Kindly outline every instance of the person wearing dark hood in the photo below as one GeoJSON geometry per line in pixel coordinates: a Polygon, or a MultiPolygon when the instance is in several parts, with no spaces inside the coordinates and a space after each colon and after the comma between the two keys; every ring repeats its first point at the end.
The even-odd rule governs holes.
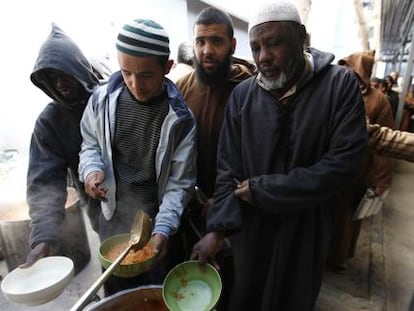
{"type": "MultiPolygon", "coordinates": [[[[49,96],[53,101],[46,106],[36,120],[30,143],[27,179],[27,201],[31,220],[30,229],[30,245],[32,249],[22,267],[31,266],[34,262],[43,257],[53,255],[60,243],[60,236],[61,226],[65,217],[65,204],[67,196],[68,179],[72,181],[81,199],[86,202],[87,198],[84,187],[79,181],[77,172],[82,139],[80,131],[80,121],[88,99],[94,89],[99,83],[87,59],[74,41],[69,37],[56,25],[52,23],[52,31],[41,47],[30,78],[33,84],[49,96]]],[[[90,256],[88,252],[88,262],[90,256]]]]}
{"type": "MultiPolygon", "coordinates": [[[[197,121],[198,131],[197,141],[198,149],[197,183],[199,188],[204,194],[207,205],[200,202],[192,202],[183,217],[182,228],[187,246],[188,257],[190,256],[193,245],[198,241],[199,237],[192,227],[197,227],[197,232],[201,234],[205,233],[205,215],[212,200],[216,176],[216,156],[219,133],[224,115],[224,111],[230,94],[235,86],[252,75],[255,69],[254,65],[233,56],[236,46],[236,40],[234,36],[233,22],[228,14],[216,8],[209,7],[201,11],[196,18],[193,29],[193,45],[195,57],[196,69],[176,82],[187,104],[193,112],[197,121]]],[[[218,309],[225,308],[229,291],[231,287],[232,272],[231,253],[228,248],[220,257],[222,275],[224,284],[224,290],[218,309]]]]}

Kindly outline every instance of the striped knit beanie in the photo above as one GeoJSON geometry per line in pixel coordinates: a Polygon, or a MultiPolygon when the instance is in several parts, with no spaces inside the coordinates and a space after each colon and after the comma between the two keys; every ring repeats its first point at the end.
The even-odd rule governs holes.
{"type": "Polygon", "coordinates": [[[170,52],[168,35],[161,25],[149,19],[137,19],[124,25],[117,37],[116,47],[118,51],[134,56],[144,57],[147,56],[169,56],[170,52]]]}
{"type": "Polygon", "coordinates": [[[248,28],[248,33],[255,26],[266,22],[281,21],[292,21],[297,23],[302,24],[300,16],[298,10],[294,4],[288,0],[276,0],[270,2],[263,5],[250,17],[248,28]]]}

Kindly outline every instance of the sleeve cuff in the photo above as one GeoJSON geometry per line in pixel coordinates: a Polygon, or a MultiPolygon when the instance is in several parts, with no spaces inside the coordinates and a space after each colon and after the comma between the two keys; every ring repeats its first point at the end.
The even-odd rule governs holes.
{"type": "Polygon", "coordinates": [[[168,226],[164,225],[156,225],[153,231],[153,235],[155,233],[164,234],[168,239],[172,231],[171,230],[168,226]]]}

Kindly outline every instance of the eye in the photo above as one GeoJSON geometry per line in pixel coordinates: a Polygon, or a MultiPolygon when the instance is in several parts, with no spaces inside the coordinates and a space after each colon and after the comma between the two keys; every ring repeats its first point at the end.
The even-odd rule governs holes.
{"type": "Polygon", "coordinates": [[[282,40],[278,40],[274,39],[275,40],[269,40],[268,45],[268,46],[272,47],[276,47],[282,44],[282,40]]]}
{"type": "Polygon", "coordinates": [[[216,37],[212,39],[212,43],[215,45],[221,45],[223,41],[222,38],[216,37]]]}
{"type": "Polygon", "coordinates": [[[260,51],[260,47],[255,45],[251,45],[251,49],[252,53],[258,53],[260,51]]]}
{"type": "Polygon", "coordinates": [[[196,46],[203,46],[205,44],[205,40],[200,38],[197,38],[195,42],[196,46]]]}

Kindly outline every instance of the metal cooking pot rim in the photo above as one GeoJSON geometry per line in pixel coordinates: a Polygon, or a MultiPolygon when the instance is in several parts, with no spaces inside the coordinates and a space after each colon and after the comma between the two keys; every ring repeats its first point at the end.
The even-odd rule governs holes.
{"type": "Polygon", "coordinates": [[[111,301],[115,299],[120,296],[133,292],[135,292],[141,289],[162,289],[162,285],[143,285],[135,288],[127,289],[118,292],[110,296],[104,298],[95,303],[94,303],[89,306],[93,309],[90,310],[93,310],[103,305],[109,301],[111,301]]]}

